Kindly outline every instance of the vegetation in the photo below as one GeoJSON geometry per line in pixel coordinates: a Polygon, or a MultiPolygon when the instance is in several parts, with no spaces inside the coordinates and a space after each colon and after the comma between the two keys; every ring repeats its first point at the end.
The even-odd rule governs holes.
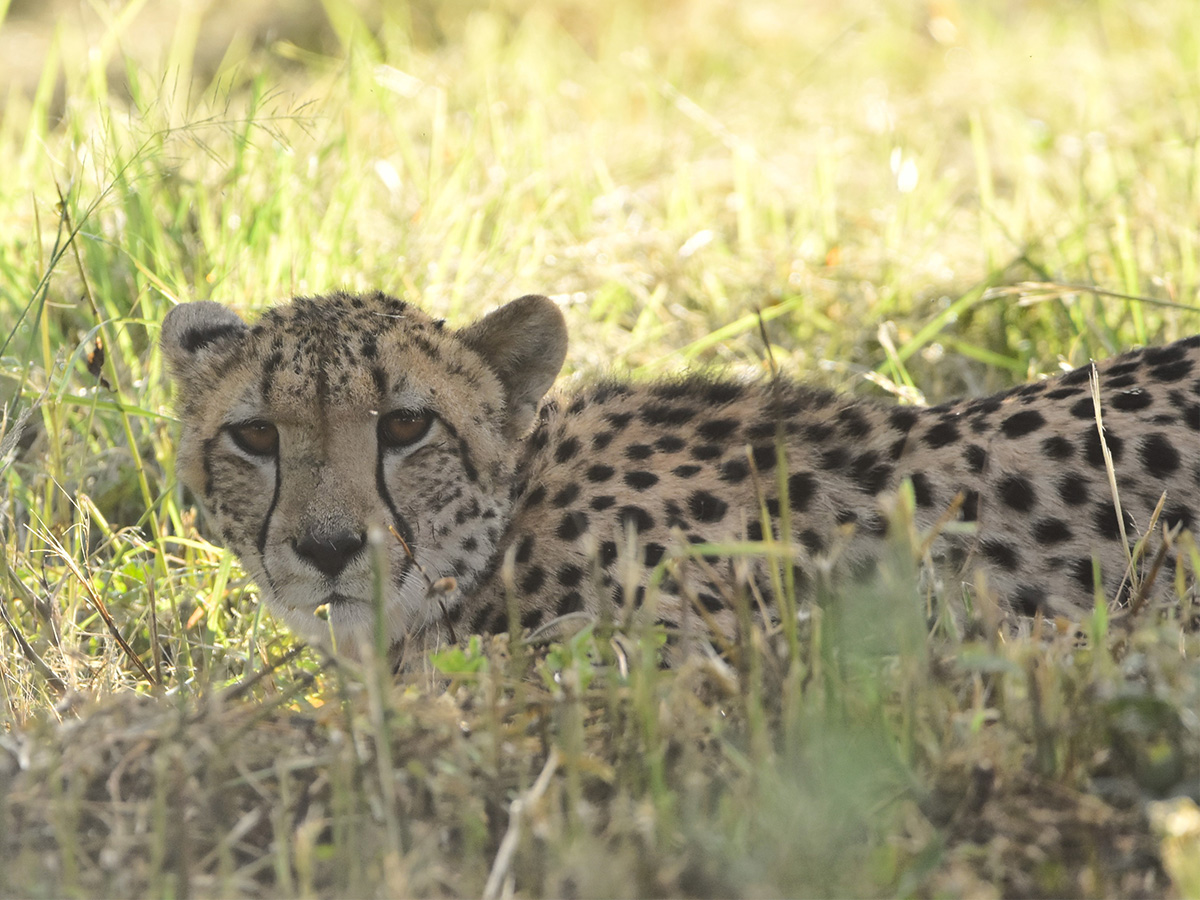
{"type": "MultiPolygon", "coordinates": [[[[229,554],[210,544],[172,474],[174,426],[155,336],[173,302],[209,297],[251,311],[294,294],[377,287],[415,299],[454,322],[532,290],[561,299],[572,327],[571,372],[627,369],[640,378],[693,366],[783,370],[848,391],[920,402],[999,388],[1134,345],[1196,332],[1200,316],[1200,37],[1191,0],[1152,3],[854,0],[842,3],[564,0],[388,4],[386,13],[365,3],[114,4],[60,2],[41,12],[14,4],[0,28],[9,68],[0,118],[0,614],[0,896],[855,895],[1200,896],[1200,648],[1196,635],[1148,613],[1120,623],[1096,612],[1090,648],[926,629],[927,592],[913,559],[920,542],[898,501],[893,557],[874,587],[825,595],[795,640],[761,628],[723,660],[698,654],[667,670],[658,665],[659,636],[587,630],[562,643],[532,646],[498,637],[444,650],[395,685],[386,673],[330,662],[275,627],[229,554]]],[[[1194,539],[1181,535],[1184,558],[1200,560],[1194,539]]]]}

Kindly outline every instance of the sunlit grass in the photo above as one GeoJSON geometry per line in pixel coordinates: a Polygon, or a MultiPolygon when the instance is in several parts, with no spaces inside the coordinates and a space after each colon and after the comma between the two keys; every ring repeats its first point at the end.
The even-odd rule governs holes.
{"type": "MultiPolygon", "coordinates": [[[[985,392],[1125,348],[1198,330],[1200,51],[1190,3],[850,4],[561,3],[439,4],[386,13],[333,1],[276,39],[227,27],[188,10],[154,23],[147,7],[72,6],[26,84],[8,83],[0,123],[0,476],[0,605],[0,894],[478,895],[512,888],[525,895],[1154,894],[1164,891],[1145,804],[1198,778],[1196,640],[1144,616],[1129,632],[1098,615],[1090,649],[963,634],[947,611],[958,599],[917,576],[922,543],[900,498],[891,554],[871,587],[829,586],[798,627],[751,627],[751,597],[739,597],[747,636],[721,659],[696,653],[663,670],[661,633],[604,622],[571,638],[479,639],[418,664],[404,685],[303,652],[260,609],[231,556],[208,543],[172,473],[175,430],[156,335],[172,303],[209,297],[249,312],[294,294],[382,287],[458,322],[528,291],[556,296],[571,322],[568,377],[616,368],[643,378],[696,366],[792,374],[859,394],[895,393],[907,402],[985,392]]],[[[1163,865],[1186,886],[1195,835],[1164,837],[1163,865]]],[[[693,548],[737,561],[778,547],[693,548]]],[[[1185,534],[1180,579],[1200,565],[1185,534]]],[[[791,603],[784,566],[776,592],[791,603]]]]}

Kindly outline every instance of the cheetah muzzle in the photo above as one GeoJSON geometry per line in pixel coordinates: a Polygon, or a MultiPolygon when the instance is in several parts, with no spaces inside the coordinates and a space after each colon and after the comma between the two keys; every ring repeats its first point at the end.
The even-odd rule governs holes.
{"type": "MultiPolygon", "coordinates": [[[[883,548],[890,508],[902,480],[911,483],[918,528],[931,529],[955,503],[962,526],[941,531],[930,558],[951,595],[968,596],[982,582],[1007,618],[1086,614],[1098,588],[1116,604],[1129,603],[1138,572],[1130,572],[1127,547],[1141,535],[1165,491],[1159,525],[1191,527],[1200,503],[1200,337],[1124,354],[1098,366],[1103,447],[1087,367],[990,397],[919,409],[854,399],[776,379],[755,384],[695,375],[645,384],[606,379],[547,398],[565,357],[567,332],[559,309],[546,297],[523,296],[457,331],[392,296],[336,294],[277,306],[251,326],[222,305],[204,301],[179,305],[163,321],[162,346],[174,377],[183,428],[177,462],[180,479],[202,500],[223,540],[237,553],[272,610],[301,635],[352,653],[374,634],[374,586],[382,576],[387,639],[507,630],[510,594],[516,597],[522,628],[535,628],[574,613],[646,614],[674,628],[695,621],[733,634],[738,622],[730,599],[748,582],[769,601],[771,580],[763,559],[736,573],[729,560],[692,558],[687,544],[781,537],[781,521],[790,521],[791,567],[801,601],[810,595],[819,572],[850,577],[869,570],[883,548]],[[1104,446],[1112,458],[1123,511],[1118,519],[1104,459],[1104,446]]],[[[1174,578],[1170,553],[1153,594],[1165,595],[1174,578]]]]}

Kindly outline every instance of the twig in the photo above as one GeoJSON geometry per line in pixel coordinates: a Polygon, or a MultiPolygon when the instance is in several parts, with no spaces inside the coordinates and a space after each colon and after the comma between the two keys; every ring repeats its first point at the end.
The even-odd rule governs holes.
{"type": "Polygon", "coordinates": [[[542,771],[529,791],[513,800],[510,806],[510,816],[507,830],[502,840],[488,877],[482,896],[484,900],[496,900],[500,897],[502,888],[507,877],[509,868],[519,840],[525,811],[539,800],[547,789],[559,763],[559,755],[556,747],[552,747],[542,771]]]}
{"type": "Polygon", "coordinates": [[[9,616],[5,603],[0,599],[0,617],[8,628],[25,656],[34,666],[50,687],[58,693],[64,693],[67,687],[65,683],[38,654],[21,632],[17,629],[16,625],[9,616]]]}
{"type": "Polygon", "coordinates": [[[141,660],[120,633],[112,617],[103,601],[88,578],[86,578],[76,562],[64,548],[60,548],[62,557],[64,563],[81,585],[92,604],[105,623],[111,635],[121,649],[151,686],[160,686],[160,682],[141,660]]]}

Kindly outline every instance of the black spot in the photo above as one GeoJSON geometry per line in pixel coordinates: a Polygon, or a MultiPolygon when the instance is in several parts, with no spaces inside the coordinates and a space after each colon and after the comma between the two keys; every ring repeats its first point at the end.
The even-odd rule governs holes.
{"type": "MultiPolygon", "coordinates": [[[[1113,540],[1119,539],[1121,535],[1121,530],[1116,513],[1115,508],[1111,502],[1100,502],[1096,507],[1093,521],[1095,527],[1103,536],[1113,540]]],[[[1122,510],[1126,536],[1129,537],[1133,536],[1134,522],[1128,511],[1122,510]]]]}
{"type": "Polygon", "coordinates": [[[826,441],[834,435],[835,429],[830,424],[817,422],[804,426],[803,435],[806,441],[812,443],[820,443],[826,441]]]}
{"type": "Polygon", "coordinates": [[[963,501],[960,510],[960,516],[962,521],[967,522],[977,521],[978,517],[979,493],[972,489],[967,489],[963,491],[963,501]]]}
{"type": "Polygon", "coordinates": [[[1075,369],[1059,378],[1057,382],[1061,385],[1076,385],[1087,382],[1090,378],[1092,366],[1086,365],[1075,369]]]}
{"type": "Polygon", "coordinates": [[[692,477],[701,471],[703,467],[696,465],[688,465],[684,464],[676,467],[672,470],[673,474],[680,478],[686,479],[692,477]]]}
{"type": "Polygon", "coordinates": [[[1161,433],[1154,433],[1144,439],[1139,449],[1139,457],[1151,476],[1162,478],[1169,476],[1179,468],[1180,462],[1180,454],[1171,443],[1167,437],[1161,433]]]}
{"type": "Polygon", "coordinates": [[[847,407],[839,412],[837,418],[842,424],[843,429],[847,436],[853,438],[862,438],[870,432],[872,426],[856,407],[847,407]]]}
{"type": "Polygon", "coordinates": [[[521,628],[526,631],[532,631],[539,627],[543,621],[544,615],[543,611],[537,608],[533,608],[526,611],[521,615],[520,622],[521,628]]]}
{"type": "Polygon", "coordinates": [[[750,471],[748,463],[744,460],[735,458],[725,462],[718,468],[718,477],[725,482],[735,484],[742,481],[749,476],[750,471]]]}
{"type": "Polygon", "coordinates": [[[678,399],[686,396],[691,393],[692,385],[688,380],[670,380],[651,385],[651,390],[653,394],[663,399],[670,400],[678,399]]]}
{"type": "Polygon", "coordinates": [[[661,452],[666,453],[678,452],[686,446],[686,442],[677,436],[673,435],[664,435],[656,440],[654,444],[655,449],[661,452]]]}
{"type": "Polygon", "coordinates": [[[693,518],[700,522],[718,522],[723,519],[728,507],[726,502],[706,491],[699,490],[692,493],[688,500],[688,508],[693,518]]]}
{"type": "Polygon", "coordinates": [[[1095,406],[1092,398],[1089,396],[1079,400],[1070,407],[1069,412],[1073,417],[1083,419],[1095,419],[1095,406]]]}
{"type": "Polygon", "coordinates": [[[933,496],[932,487],[926,473],[918,471],[911,474],[909,478],[913,488],[915,503],[920,507],[926,508],[933,505],[933,496]]]}
{"type": "Polygon", "coordinates": [[[667,514],[666,528],[686,528],[691,527],[684,517],[681,507],[673,500],[669,500],[665,503],[664,508],[667,514]]]}
{"type": "Polygon", "coordinates": [[[1073,536],[1068,524],[1059,518],[1047,517],[1035,522],[1033,532],[1035,539],[1042,544],[1055,544],[1070,540],[1073,536]]]}
{"type": "Polygon", "coordinates": [[[846,448],[838,446],[830,448],[820,453],[817,460],[818,467],[827,471],[837,470],[845,466],[849,461],[849,454],[846,448]]]}
{"type": "Polygon", "coordinates": [[[1070,459],[1074,453],[1074,445],[1067,439],[1058,435],[1044,438],[1041,447],[1042,451],[1045,456],[1053,460],[1060,461],[1064,461],[1070,459]]]}
{"type": "Polygon", "coordinates": [[[1046,393],[1045,398],[1051,400],[1061,400],[1075,395],[1079,392],[1079,388],[1073,387],[1068,388],[1060,388],[1046,393]]]}
{"type": "Polygon", "coordinates": [[[561,597],[556,606],[556,612],[558,616],[562,616],[573,613],[581,612],[584,610],[584,606],[581,594],[577,591],[571,591],[561,597]]]}
{"type": "Polygon", "coordinates": [[[517,548],[514,558],[517,563],[522,564],[528,562],[532,555],[532,551],[534,543],[534,536],[531,534],[527,534],[522,539],[517,548]]]}
{"type": "Polygon", "coordinates": [[[1074,560],[1068,567],[1070,576],[1082,590],[1090,596],[1095,591],[1096,585],[1095,568],[1093,560],[1089,557],[1081,557],[1074,560]]]}
{"type": "Polygon", "coordinates": [[[908,446],[908,437],[900,437],[893,442],[889,448],[888,453],[889,458],[894,462],[899,460],[908,446]]]}
{"type": "Polygon", "coordinates": [[[761,523],[757,521],[751,521],[747,526],[747,530],[746,535],[748,540],[753,541],[762,541],[764,534],[761,523]]]}
{"type": "MultiPolygon", "coordinates": [[[[1099,434],[1097,428],[1088,428],[1082,436],[1085,456],[1088,463],[1096,467],[1105,467],[1099,434]]],[[[1114,465],[1120,461],[1123,451],[1123,441],[1106,428],[1105,433],[1105,441],[1114,465]]]]}
{"type": "Polygon", "coordinates": [[[825,547],[825,541],[821,534],[811,529],[806,529],[799,534],[798,538],[800,542],[810,554],[818,554],[824,551],[825,547]]]}
{"type": "Polygon", "coordinates": [[[903,433],[907,433],[916,423],[919,416],[918,412],[910,407],[897,407],[890,410],[888,416],[891,426],[903,433]]]}
{"type": "Polygon", "coordinates": [[[644,460],[652,455],[654,451],[651,446],[644,444],[632,444],[627,447],[625,451],[625,455],[628,459],[636,461],[644,460]]]}
{"type": "Polygon", "coordinates": [[[605,419],[617,430],[621,430],[625,428],[633,418],[633,413],[624,412],[622,413],[609,413],[605,414],[605,419]]]}
{"type": "Polygon", "coordinates": [[[568,564],[559,569],[557,576],[557,581],[561,586],[570,588],[578,585],[582,579],[584,573],[582,568],[576,565],[568,564]]]}
{"type": "Polygon", "coordinates": [[[652,404],[645,406],[639,414],[642,421],[651,426],[679,426],[689,422],[696,416],[696,410],[689,407],[676,407],[663,404],[652,404]]]}
{"type": "Polygon", "coordinates": [[[1182,359],[1178,361],[1150,369],[1149,375],[1155,380],[1166,383],[1179,381],[1190,375],[1194,367],[1193,361],[1188,359],[1182,359]]]}
{"type": "Polygon", "coordinates": [[[1022,584],[1017,587],[1012,597],[1012,604],[1014,611],[1021,615],[1032,617],[1045,608],[1045,591],[1040,587],[1029,584],[1022,584]]]}
{"type": "Polygon", "coordinates": [[[562,508],[570,504],[575,501],[579,494],[579,488],[577,484],[568,484],[554,495],[552,499],[552,505],[558,508],[562,508]]]}
{"type": "Polygon", "coordinates": [[[1175,505],[1164,509],[1162,515],[1162,519],[1164,523],[1168,528],[1172,528],[1178,525],[1187,530],[1193,530],[1193,524],[1194,520],[1192,511],[1183,505],[1175,505]]]}
{"type": "Polygon", "coordinates": [[[574,511],[564,515],[556,531],[557,536],[563,541],[574,541],[588,529],[588,519],[587,514],[579,511],[574,511]]]}
{"type": "Polygon", "coordinates": [[[1028,512],[1036,502],[1036,497],[1032,484],[1028,478],[1020,475],[1007,475],[999,481],[998,490],[1000,498],[1004,504],[1015,510],[1022,512],[1028,512]]]}
{"type": "Polygon", "coordinates": [[[777,460],[777,451],[775,445],[763,445],[752,448],[751,456],[756,470],[760,472],[766,472],[770,471],[775,467],[777,460]]]}
{"type": "MultiPolygon", "coordinates": [[[[486,623],[482,628],[471,629],[474,631],[481,631],[484,633],[498,633],[506,631],[508,624],[507,613],[505,607],[501,606],[491,610],[490,614],[487,618],[486,623]]],[[[484,607],[485,612],[490,607],[484,607]]]]}
{"type": "Polygon", "coordinates": [[[578,439],[572,437],[566,439],[555,448],[555,458],[558,463],[564,463],[568,461],[576,455],[580,448],[578,439]]]}
{"type": "Polygon", "coordinates": [[[649,471],[633,471],[625,474],[623,480],[626,485],[638,491],[643,491],[649,489],[659,482],[659,476],[649,471]]]}
{"type": "Polygon", "coordinates": [[[1191,404],[1182,406],[1182,418],[1186,425],[1193,431],[1200,431],[1200,404],[1191,404]]]}
{"type": "Polygon", "coordinates": [[[1039,411],[1032,409],[1028,409],[1014,414],[1004,419],[1001,423],[1000,428],[1003,434],[1009,438],[1017,438],[1031,433],[1041,428],[1045,423],[1045,419],[1039,411]]]}
{"type": "Polygon", "coordinates": [[[943,419],[925,433],[923,440],[926,445],[932,448],[939,448],[952,443],[960,439],[960,433],[957,425],[952,419],[943,419]]]}
{"type": "MultiPolygon", "coordinates": [[[[1107,376],[1119,376],[1133,373],[1143,366],[1143,355],[1141,351],[1134,351],[1137,358],[1122,362],[1118,361],[1124,357],[1117,357],[1102,368],[1101,373],[1107,376]]],[[[1165,359],[1160,362],[1170,362],[1175,360],[1169,359],[1165,359]]],[[[1147,358],[1145,362],[1150,362],[1147,358]]]]}
{"type": "Polygon", "coordinates": [[[612,466],[597,464],[592,466],[586,471],[585,476],[591,483],[600,483],[609,480],[616,473],[612,466]]]}
{"type": "Polygon", "coordinates": [[[741,397],[744,390],[742,386],[734,382],[710,382],[704,388],[705,399],[710,403],[716,405],[724,404],[733,402],[741,397]]]}
{"type": "Polygon", "coordinates": [[[596,511],[602,511],[611,507],[615,504],[615,498],[610,495],[600,495],[593,498],[590,502],[590,507],[596,511]]]}
{"type": "Polygon", "coordinates": [[[1142,354],[1145,364],[1151,366],[1159,366],[1180,361],[1186,357],[1186,348],[1179,343],[1164,346],[1145,348],[1142,354]]]}
{"type": "MultiPolygon", "coordinates": [[[[965,412],[980,418],[984,418],[1002,407],[1002,400],[997,397],[991,397],[970,402],[965,408],[965,412]]],[[[1022,415],[1017,413],[1013,418],[1022,415]]],[[[1018,393],[1023,388],[1013,393],[1018,393]]]]}
{"type": "Polygon", "coordinates": [[[644,549],[644,564],[648,567],[656,566],[661,560],[665,553],[665,548],[662,544],[654,543],[648,543],[644,549]]]}
{"type": "Polygon", "coordinates": [[[1108,378],[1105,383],[1108,388],[1112,389],[1129,387],[1137,383],[1141,380],[1138,375],[1131,374],[1108,378]]]}
{"type": "Polygon", "coordinates": [[[1056,489],[1061,500],[1069,506],[1081,506],[1089,501],[1089,490],[1087,480],[1077,473],[1067,473],[1059,478],[1056,483],[1056,489]]]}
{"type": "Polygon", "coordinates": [[[611,442],[614,436],[612,432],[605,431],[596,434],[592,439],[592,445],[595,450],[603,450],[607,448],[611,442]]]}
{"type": "Polygon", "coordinates": [[[617,546],[614,541],[606,541],[601,543],[598,549],[598,561],[602,567],[608,567],[617,559],[618,553],[617,546]]]}
{"type": "Polygon", "coordinates": [[[850,474],[859,490],[868,494],[877,494],[888,486],[892,473],[892,469],[889,465],[879,463],[877,454],[871,450],[856,457],[850,468],[850,474]]]}
{"type": "Polygon", "coordinates": [[[806,512],[817,490],[817,478],[810,472],[803,471],[791,474],[787,479],[788,497],[788,502],[791,509],[800,512],[806,512]]]}
{"type": "Polygon", "coordinates": [[[1019,555],[1011,545],[1001,540],[993,538],[988,538],[980,542],[980,548],[984,557],[999,568],[1009,572],[1014,571],[1019,567],[1020,563],[1019,555]]]}
{"type": "Polygon", "coordinates": [[[975,444],[970,444],[965,451],[965,457],[969,470],[976,474],[982,473],[987,464],[988,456],[987,452],[982,446],[975,444]]]}
{"type": "Polygon", "coordinates": [[[529,492],[529,496],[525,498],[525,506],[536,506],[546,499],[546,489],[543,485],[539,485],[529,492]]]}
{"type": "Polygon", "coordinates": [[[1114,409],[1124,411],[1135,411],[1143,409],[1151,405],[1154,397],[1147,391],[1140,389],[1117,392],[1110,398],[1109,405],[1114,409]]]}
{"type": "Polygon", "coordinates": [[[520,585],[522,591],[527,594],[532,594],[539,590],[543,585],[545,578],[545,571],[539,566],[534,566],[527,572],[520,585]]]}
{"type": "Polygon", "coordinates": [[[725,608],[721,598],[706,592],[700,592],[697,597],[708,612],[712,613],[716,613],[720,612],[725,608]]]}
{"type": "Polygon", "coordinates": [[[729,418],[713,420],[702,423],[697,430],[698,434],[706,441],[720,441],[727,438],[736,431],[740,424],[739,419],[729,418]]]}
{"type": "Polygon", "coordinates": [[[695,459],[703,461],[719,458],[722,454],[722,447],[711,444],[703,444],[692,447],[691,456],[695,459]]]}
{"type": "Polygon", "coordinates": [[[619,514],[622,523],[632,523],[636,532],[641,533],[649,530],[654,527],[654,520],[652,516],[644,510],[639,507],[631,505],[621,506],[619,514]]]}

